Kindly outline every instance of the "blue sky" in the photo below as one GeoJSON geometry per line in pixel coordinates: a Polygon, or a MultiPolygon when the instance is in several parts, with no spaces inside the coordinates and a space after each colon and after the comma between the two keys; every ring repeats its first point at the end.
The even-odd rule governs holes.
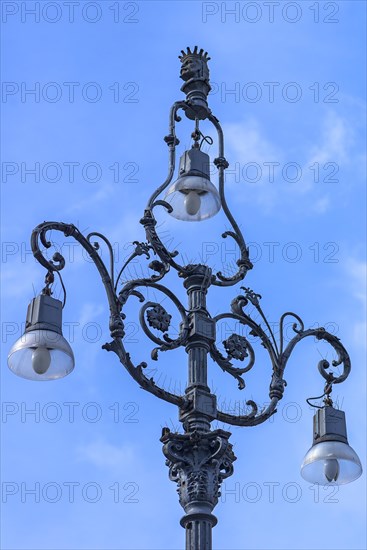
{"type": "MultiPolygon", "coordinates": [[[[116,253],[116,270],[131,251],[131,242],[145,238],[139,221],[150,193],[166,178],[167,148],[162,138],[167,134],[169,107],[182,97],[178,55],[183,47],[198,45],[209,51],[212,86],[210,106],[223,125],[230,170],[226,179],[227,200],[249,244],[254,266],[244,283],[262,295],[262,306],[270,322],[275,324],[284,311],[295,311],[308,326],[323,326],[341,338],[352,358],[352,373],[346,382],[334,389],[334,399],[346,411],[349,441],[365,465],[366,448],[365,313],[365,19],[365,2],[115,2],[107,0],[98,2],[2,2],[3,131],[2,188],[2,548],[9,550],[124,549],[175,550],[184,547],[184,532],[178,523],[182,513],[173,482],[169,481],[159,439],[162,427],[179,428],[177,410],[140,389],[114,357],[100,348],[109,339],[107,304],[100,279],[92,263],[62,235],[52,234],[52,240],[68,261],[63,275],[68,295],[63,315],[64,333],[72,345],[76,361],[74,373],[58,382],[38,384],[15,377],[6,367],[7,350],[21,334],[28,302],[43,288],[44,271],[31,256],[29,238],[33,227],[46,219],[75,223],[83,232],[100,231],[110,238],[116,253]]],[[[232,441],[237,458],[234,475],[225,481],[215,513],[220,521],[212,534],[216,550],[365,549],[365,476],[338,490],[312,487],[300,477],[299,466],[312,440],[312,413],[305,399],[322,393],[323,385],[316,367],[320,357],[333,358],[330,349],[310,340],[299,344],[286,370],[288,386],[274,418],[255,428],[232,428],[232,441]]],[[[185,225],[161,213],[158,220],[165,242],[180,249],[182,261],[207,261],[214,269],[230,269],[236,257],[232,243],[220,239],[228,224],[221,211],[213,220],[185,225]]],[[[258,349],[258,361],[247,377],[243,392],[214,365],[209,368],[209,383],[224,408],[236,408],[249,398],[266,403],[271,367],[265,355],[258,349]]],[[[162,354],[154,375],[169,389],[185,387],[186,353],[179,351],[162,354]]],[[[152,346],[138,326],[136,303],[128,308],[128,333],[125,343],[134,358],[148,360],[152,346]]],[[[227,311],[240,288],[222,289],[212,288],[207,301],[212,315],[227,311]]],[[[191,124],[186,120],[178,125],[179,153],[190,144],[191,124]]],[[[166,282],[184,302],[186,293],[173,273],[166,282]]],[[[128,272],[131,277],[144,273],[146,264],[135,261],[128,272]]],[[[223,325],[217,340],[223,340],[234,327],[223,325]]],[[[214,145],[206,151],[214,158],[214,145]]]]}

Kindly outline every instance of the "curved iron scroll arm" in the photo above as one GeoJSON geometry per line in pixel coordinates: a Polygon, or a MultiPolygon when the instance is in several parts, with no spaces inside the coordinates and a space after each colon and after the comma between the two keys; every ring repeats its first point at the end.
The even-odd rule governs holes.
{"type": "Polygon", "coordinates": [[[169,116],[169,134],[164,138],[169,148],[169,169],[168,174],[166,179],[153,193],[148,201],[146,209],[151,209],[154,203],[158,197],[167,187],[171,181],[173,177],[175,168],[175,153],[176,145],[180,144],[176,136],[175,129],[175,122],[178,122],[182,119],[177,115],[178,109],[186,109],[187,105],[185,101],[177,101],[172,105],[169,116]]]}
{"type": "Polygon", "coordinates": [[[296,331],[297,333],[295,337],[290,341],[284,351],[280,356],[279,361],[280,374],[283,374],[289,358],[296,344],[303,339],[310,336],[314,336],[319,340],[323,340],[329,343],[337,353],[338,359],[332,361],[331,365],[325,358],[318,362],[318,369],[320,373],[329,385],[340,383],[346,380],[350,373],[351,369],[351,363],[349,355],[339,338],[322,328],[296,331]],[[328,367],[338,367],[339,365],[343,365],[343,373],[336,377],[332,372],[327,372],[328,367]]]}
{"type": "MultiPolygon", "coordinates": [[[[130,296],[136,296],[142,303],[146,298],[136,289],[143,286],[153,288],[165,294],[176,306],[182,318],[179,337],[174,340],[165,335],[163,336],[164,340],[156,337],[148,328],[145,321],[145,312],[152,308],[159,307],[166,313],[160,304],[153,302],[148,302],[142,307],[139,315],[142,328],[146,335],[153,341],[159,344],[159,347],[152,350],[151,354],[152,360],[157,360],[158,355],[158,351],[173,350],[185,343],[189,331],[188,318],[185,310],[181,303],[171,291],[151,278],[131,281],[125,284],[119,294],[118,299],[121,309],[125,304],[130,296]]],[[[123,335],[120,339],[114,338],[113,342],[106,344],[102,347],[108,351],[114,351],[131,376],[137,381],[142,388],[151,393],[164,400],[181,407],[185,407],[185,399],[162,388],[157,386],[153,378],[148,379],[142,371],[148,366],[144,361],[135,367],[129,355],[124,348],[122,340],[123,335]]],[[[169,321],[166,326],[161,327],[162,332],[166,332],[169,326],[169,321]]],[[[125,318],[124,313],[120,317],[125,318]]],[[[151,326],[155,326],[153,322],[151,326]]]]}
{"type": "MultiPolygon", "coordinates": [[[[167,178],[154,192],[149,200],[141,222],[145,229],[148,242],[156,253],[167,267],[171,266],[182,275],[186,276],[187,272],[185,267],[178,264],[173,258],[177,255],[177,251],[169,252],[160,239],[155,227],[157,222],[154,216],[153,209],[157,206],[163,206],[169,214],[173,209],[168,203],[163,200],[156,200],[159,196],[168,186],[171,182],[175,171],[176,155],[176,146],[179,142],[176,136],[175,129],[175,122],[179,122],[182,119],[177,115],[178,109],[190,110],[190,104],[186,101],[176,101],[171,108],[169,120],[169,134],[164,138],[169,147],[169,168],[167,178]]],[[[218,135],[218,157],[213,161],[218,169],[219,192],[222,208],[234,231],[227,231],[222,234],[222,238],[232,237],[240,248],[240,259],[237,260],[238,270],[236,274],[230,277],[226,277],[219,271],[213,278],[212,284],[219,286],[231,286],[242,280],[245,276],[248,270],[252,269],[253,265],[249,258],[249,252],[240,229],[229,209],[226,200],[224,190],[224,170],[228,167],[228,163],[224,156],[224,140],[223,131],[219,122],[215,116],[208,109],[207,116],[208,120],[212,123],[216,130],[218,135]]]]}
{"type": "MultiPolygon", "coordinates": [[[[277,403],[281,397],[276,396],[273,391],[276,384],[279,384],[279,377],[274,376],[270,388],[270,394],[271,400],[269,405],[259,413],[257,404],[252,399],[245,402],[251,409],[250,413],[246,415],[234,415],[217,410],[217,419],[228,424],[243,426],[253,426],[261,423],[268,419],[275,411],[277,403]]],[[[273,368],[274,373],[278,371],[278,359],[276,351],[273,346],[271,341],[263,329],[245,313],[225,313],[217,316],[212,319],[216,322],[225,318],[231,318],[236,320],[242,324],[251,328],[251,334],[260,338],[263,346],[268,351],[273,368]]],[[[238,380],[240,389],[245,388],[245,383],[243,379],[240,375],[252,368],[255,363],[255,358],[253,350],[251,355],[249,364],[243,369],[237,369],[234,367],[228,368],[225,364],[226,359],[224,359],[213,343],[210,351],[212,359],[219,364],[223,370],[227,371],[238,380]]],[[[283,392],[284,380],[281,384],[283,392]]],[[[245,338],[247,347],[249,343],[245,338]]]]}
{"type": "Polygon", "coordinates": [[[147,363],[142,363],[136,367],[132,362],[129,353],[127,353],[121,339],[115,337],[113,341],[102,346],[102,348],[108,351],[113,351],[118,356],[120,361],[135,381],[139,384],[141,388],[151,393],[157,397],[180,407],[184,406],[185,402],[184,398],[163,389],[156,385],[152,377],[148,379],[143,373],[143,369],[147,367],[147,363]]]}
{"type": "Polygon", "coordinates": [[[172,212],[172,207],[166,202],[162,200],[157,200],[158,196],[166,189],[171,182],[175,171],[176,153],[176,146],[179,142],[175,133],[175,123],[182,119],[177,115],[178,109],[187,109],[187,105],[185,101],[177,101],[171,107],[169,119],[169,134],[164,138],[169,148],[169,165],[168,174],[165,181],[157,188],[151,196],[147,204],[143,217],[139,222],[144,226],[147,240],[150,244],[152,248],[161,260],[165,266],[167,272],[171,266],[180,273],[185,273],[185,268],[172,259],[178,255],[178,251],[169,252],[161,240],[155,228],[157,223],[153,211],[156,206],[163,206],[168,212],[172,212]]]}
{"type": "Polygon", "coordinates": [[[231,286],[237,283],[243,279],[248,271],[253,267],[249,257],[249,251],[241,231],[237,223],[231,213],[227,204],[224,191],[224,171],[229,165],[224,156],[224,140],[223,131],[217,118],[211,112],[208,117],[209,121],[213,124],[217,131],[219,145],[218,158],[214,159],[214,164],[218,167],[219,188],[219,192],[222,208],[234,231],[227,231],[222,234],[222,238],[232,237],[239,247],[241,256],[239,260],[237,260],[238,270],[236,274],[230,277],[226,277],[220,271],[216,275],[216,279],[212,281],[214,285],[221,286],[231,286]]]}
{"type": "Polygon", "coordinates": [[[140,301],[144,301],[144,296],[135,288],[142,287],[146,287],[153,288],[161,292],[171,300],[176,307],[181,317],[180,331],[179,336],[175,339],[170,338],[168,334],[163,334],[163,340],[155,335],[148,327],[145,318],[145,313],[147,313],[148,321],[149,325],[159,330],[163,333],[167,333],[170,325],[171,316],[166,311],[159,303],[150,301],[145,303],[141,309],[139,315],[140,323],[144,332],[154,343],[159,345],[151,351],[151,356],[153,360],[157,360],[159,351],[173,350],[183,345],[185,345],[189,331],[189,319],[183,306],[176,296],[168,289],[164,286],[154,281],[147,279],[141,279],[133,281],[127,283],[120,292],[119,296],[119,300],[122,306],[127,302],[128,298],[132,295],[138,297],[140,301]]]}
{"type": "MultiPolygon", "coordinates": [[[[268,336],[261,326],[254,321],[243,311],[243,307],[248,303],[248,293],[245,297],[240,295],[232,303],[232,313],[221,314],[214,318],[216,322],[224,318],[232,318],[251,328],[251,334],[260,338],[263,346],[268,351],[272,365],[272,375],[269,390],[270,404],[258,414],[258,407],[253,400],[245,402],[252,410],[248,415],[234,415],[220,411],[217,412],[217,419],[228,424],[243,426],[254,426],[265,421],[276,412],[276,405],[283,395],[286,382],[283,377],[287,363],[296,344],[307,337],[314,336],[318,340],[323,340],[329,343],[337,353],[337,359],[332,361],[331,365],[325,358],[318,362],[318,369],[330,389],[333,384],[340,383],[346,380],[351,370],[351,363],[349,355],[345,348],[336,336],[328,332],[323,328],[305,330],[303,322],[299,316],[291,312],[284,313],[280,320],[280,344],[279,348],[273,342],[274,335],[268,336]],[[284,321],[289,315],[298,321],[293,324],[293,330],[296,334],[290,341],[283,351],[284,329],[284,321]],[[331,367],[337,367],[343,364],[343,371],[338,377],[326,370],[331,367]]],[[[228,369],[224,363],[227,361],[213,345],[211,351],[211,356],[222,368],[239,379],[242,370],[232,367],[228,369]]],[[[255,360],[252,356],[247,370],[253,366],[255,360]]],[[[253,304],[257,299],[257,295],[252,293],[253,304]]],[[[242,385],[239,381],[240,390],[244,387],[244,380],[242,385]]]]}
{"type": "MultiPolygon", "coordinates": [[[[118,284],[123,273],[125,269],[128,265],[134,258],[138,256],[145,255],[146,259],[150,259],[150,254],[149,252],[151,248],[150,244],[145,243],[141,243],[138,241],[133,241],[133,245],[135,245],[135,249],[132,253],[127,259],[124,263],[119,272],[115,282],[114,289],[116,293],[117,291],[118,284]]],[[[158,262],[152,263],[148,266],[152,268],[156,267],[160,269],[155,269],[160,273],[157,279],[163,278],[165,272],[164,266],[158,262]]]]}
{"type": "Polygon", "coordinates": [[[106,291],[111,314],[119,314],[117,298],[114,291],[113,278],[113,254],[112,247],[108,240],[104,236],[99,233],[91,233],[86,237],[81,233],[77,227],[72,224],[68,224],[61,222],[45,222],[38,225],[33,231],[31,237],[31,246],[33,254],[37,261],[49,271],[61,271],[65,266],[65,258],[58,252],[54,254],[52,260],[46,258],[40,249],[39,242],[47,249],[51,248],[52,244],[48,239],[46,235],[48,231],[55,230],[61,232],[67,237],[72,237],[88,252],[99,272],[106,291]],[[98,252],[99,247],[98,243],[91,243],[89,239],[93,236],[101,237],[108,246],[110,253],[110,263],[111,273],[109,273],[98,252]]]}
{"type": "MultiPolygon", "coordinates": [[[[251,370],[255,362],[255,353],[249,341],[244,337],[233,333],[228,340],[222,343],[227,343],[231,338],[237,340],[238,344],[238,352],[235,350],[227,352],[227,357],[224,357],[214,344],[211,345],[210,352],[212,359],[221,367],[223,371],[227,372],[237,379],[239,388],[240,390],[245,388],[245,383],[241,375],[251,370]],[[249,355],[250,359],[246,367],[240,368],[232,367],[231,358],[242,360],[249,355]]],[[[236,345],[236,340],[233,344],[236,345]]],[[[222,318],[226,317],[225,314],[222,318]]]]}
{"type": "MultiPolygon", "coordinates": [[[[236,356],[235,352],[229,352],[228,357],[224,358],[213,342],[211,346],[210,353],[213,360],[225,371],[229,373],[237,379],[239,384],[239,389],[245,388],[245,383],[240,375],[248,371],[254,366],[255,360],[255,354],[253,349],[247,338],[233,334],[241,339],[244,352],[242,358],[236,356]],[[247,366],[241,369],[233,367],[230,358],[239,359],[245,358],[249,353],[250,357],[250,360],[247,366]]],[[[261,337],[262,344],[267,350],[270,356],[272,363],[276,364],[277,359],[272,345],[267,335],[260,326],[245,314],[242,316],[235,313],[223,313],[225,314],[220,314],[212,319],[216,323],[222,319],[228,318],[235,319],[243,325],[251,327],[251,334],[261,337]]]]}
{"type": "MultiPolygon", "coordinates": [[[[37,261],[50,272],[60,272],[65,266],[65,258],[58,252],[54,254],[52,260],[47,259],[40,249],[39,242],[47,249],[51,248],[52,244],[47,238],[47,231],[56,230],[63,233],[67,237],[72,237],[85,249],[92,259],[101,277],[107,296],[110,312],[109,328],[113,341],[101,347],[106,350],[115,352],[123,365],[129,373],[142,388],[158,397],[181,407],[184,406],[184,398],[169,392],[157,386],[152,378],[148,378],[144,375],[143,368],[147,366],[144,362],[136,367],[132,362],[129,354],[125,349],[123,344],[124,330],[123,319],[125,315],[121,312],[122,304],[114,289],[113,279],[97,251],[100,247],[91,243],[89,239],[93,236],[101,237],[107,245],[108,241],[102,234],[92,233],[85,237],[75,225],[61,222],[44,222],[34,229],[31,236],[31,246],[33,254],[37,261]]],[[[155,287],[162,286],[150,281],[155,287]]],[[[143,283],[147,286],[149,279],[143,283]]],[[[110,253],[113,249],[109,247],[110,253]]]]}

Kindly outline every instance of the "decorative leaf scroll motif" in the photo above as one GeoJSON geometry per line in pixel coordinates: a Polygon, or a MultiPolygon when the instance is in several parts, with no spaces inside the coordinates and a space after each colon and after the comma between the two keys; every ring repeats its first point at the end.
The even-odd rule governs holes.
{"type": "MultiPolygon", "coordinates": [[[[195,471],[187,473],[187,482],[186,480],[182,482],[183,484],[187,483],[187,491],[188,497],[190,501],[197,500],[204,500],[206,496],[207,492],[207,488],[209,483],[209,476],[207,470],[201,471],[195,471]]],[[[214,483],[214,488],[217,484],[217,480],[218,476],[215,476],[214,483]]]]}
{"type": "Polygon", "coordinates": [[[157,260],[153,260],[153,261],[149,263],[148,267],[152,270],[159,274],[160,275],[154,275],[153,274],[152,279],[157,279],[163,278],[168,269],[163,263],[157,260]]]}
{"type": "Polygon", "coordinates": [[[255,293],[251,288],[247,287],[241,287],[244,291],[245,289],[245,295],[246,301],[252,302],[251,303],[255,306],[259,306],[259,300],[262,298],[260,294],[255,293]]]}
{"type": "MultiPolygon", "coordinates": [[[[169,252],[161,240],[155,228],[157,222],[153,213],[153,208],[159,205],[163,206],[168,212],[172,211],[172,207],[164,201],[158,200],[151,205],[151,207],[146,209],[143,217],[139,222],[144,226],[147,240],[151,248],[160,259],[165,266],[164,273],[168,272],[170,266],[180,272],[185,269],[179,265],[172,259],[178,255],[178,251],[169,252]]],[[[167,184],[172,180],[172,175],[167,184]]],[[[173,169],[172,174],[173,176],[173,169]]]]}
{"type": "Polygon", "coordinates": [[[245,389],[245,382],[241,375],[249,371],[253,366],[255,362],[255,356],[253,348],[246,338],[234,333],[226,340],[223,343],[227,352],[228,356],[224,357],[214,344],[211,346],[210,353],[212,358],[222,369],[224,371],[228,373],[238,381],[238,386],[240,390],[245,389]],[[231,358],[242,361],[249,356],[248,364],[245,367],[241,368],[234,367],[230,361],[231,358]]]}
{"type": "Polygon", "coordinates": [[[220,494],[219,490],[222,482],[233,473],[233,462],[237,459],[229,442],[230,433],[223,430],[217,430],[205,433],[194,432],[182,434],[170,432],[166,427],[160,440],[163,444],[163,452],[166,457],[166,464],[169,468],[169,476],[171,480],[176,482],[181,506],[186,510],[188,505],[195,504],[199,501],[208,503],[212,508],[216,505],[220,494]]]}
{"type": "Polygon", "coordinates": [[[229,357],[242,361],[248,356],[248,343],[245,337],[239,335],[234,333],[227,339],[222,342],[227,352],[229,357]]]}
{"type": "Polygon", "coordinates": [[[169,314],[167,312],[160,304],[156,304],[153,308],[147,310],[147,317],[148,323],[151,327],[156,329],[162,332],[166,332],[168,330],[172,316],[169,314]]]}

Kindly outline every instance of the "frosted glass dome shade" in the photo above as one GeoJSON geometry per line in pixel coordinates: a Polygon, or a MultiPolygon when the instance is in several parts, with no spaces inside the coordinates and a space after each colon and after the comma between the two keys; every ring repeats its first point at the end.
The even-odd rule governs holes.
{"type": "Polygon", "coordinates": [[[61,378],[70,373],[74,367],[74,356],[70,346],[63,336],[53,331],[47,330],[33,330],[25,333],[22,337],[18,339],[9,352],[8,361],[9,368],[17,375],[27,379],[36,380],[51,380],[61,378]]]}
{"type": "Polygon", "coordinates": [[[184,221],[199,221],[207,219],[213,216],[220,210],[221,204],[219,193],[217,189],[210,180],[209,160],[209,156],[194,146],[191,150],[185,151],[180,160],[179,177],[169,188],[164,199],[172,208],[171,215],[177,219],[184,221]]]}
{"type": "Polygon", "coordinates": [[[345,484],[356,480],[362,473],[362,468],[361,463],[356,453],[348,444],[338,441],[325,441],[312,446],[304,458],[301,468],[301,474],[304,479],[312,483],[318,483],[322,485],[336,484],[337,485],[345,484]]]}

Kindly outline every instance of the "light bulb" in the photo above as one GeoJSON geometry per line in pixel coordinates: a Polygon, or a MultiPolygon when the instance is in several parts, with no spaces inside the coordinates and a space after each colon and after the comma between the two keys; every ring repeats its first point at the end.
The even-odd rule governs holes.
{"type": "Polygon", "coordinates": [[[201,200],[199,195],[196,191],[192,190],[186,195],[184,202],[186,210],[186,212],[190,215],[196,215],[200,208],[201,204],[201,200]]]}
{"type": "Polygon", "coordinates": [[[33,350],[32,357],[32,367],[35,372],[40,375],[45,374],[49,367],[51,362],[51,356],[49,350],[44,346],[40,346],[33,350]]]}
{"type": "Polygon", "coordinates": [[[328,482],[337,481],[339,476],[340,469],[339,465],[338,460],[334,458],[335,459],[326,459],[324,463],[324,474],[328,482]]]}

